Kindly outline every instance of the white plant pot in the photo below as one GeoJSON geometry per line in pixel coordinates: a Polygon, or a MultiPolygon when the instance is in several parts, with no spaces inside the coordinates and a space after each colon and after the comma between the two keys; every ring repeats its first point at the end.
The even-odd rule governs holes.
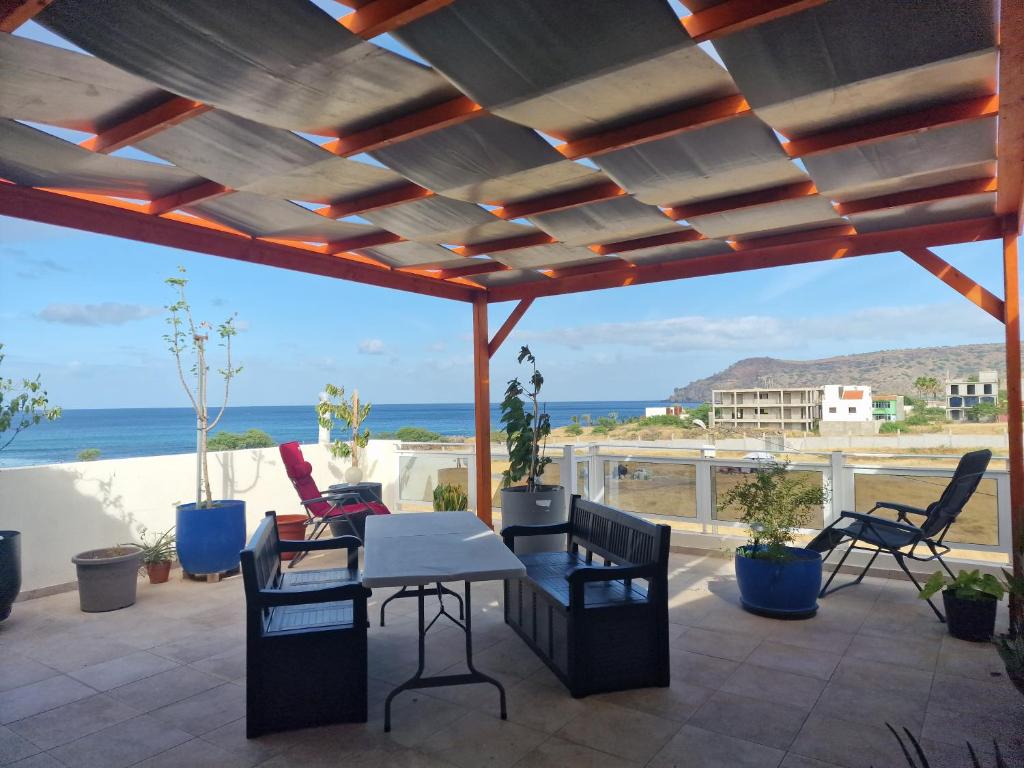
{"type": "MultiPolygon", "coordinates": [[[[532,493],[525,485],[501,489],[502,507],[501,515],[503,528],[515,525],[547,525],[565,522],[567,518],[565,489],[559,485],[537,485],[532,493]]],[[[564,534],[556,534],[516,539],[515,550],[517,554],[564,551],[566,546],[566,538],[564,534]]]]}
{"type": "Polygon", "coordinates": [[[344,479],[347,484],[355,484],[361,482],[363,477],[363,473],[361,468],[357,466],[350,466],[344,470],[344,479]]]}

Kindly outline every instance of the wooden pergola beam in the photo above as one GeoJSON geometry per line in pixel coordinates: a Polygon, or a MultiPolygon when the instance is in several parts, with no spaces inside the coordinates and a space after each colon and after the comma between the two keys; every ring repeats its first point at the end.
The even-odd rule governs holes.
{"type": "Polygon", "coordinates": [[[487,525],[493,527],[492,510],[491,456],[490,433],[490,389],[488,327],[488,304],[486,295],[482,293],[472,299],[473,343],[474,405],[475,461],[475,504],[477,516],[487,525]]]}
{"type": "Polygon", "coordinates": [[[314,211],[319,214],[328,218],[337,219],[394,206],[400,204],[434,196],[434,192],[412,182],[407,182],[379,192],[363,195],[359,197],[337,202],[314,211]]]}
{"type": "MultiPolygon", "coordinates": [[[[1019,553],[1024,546],[1024,433],[1021,376],[1021,337],[1019,260],[1016,223],[1008,216],[1004,221],[1004,231],[1002,240],[1005,307],[1004,315],[1005,349],[1007,372],[1008,462],[1010,485],[1011,536],[1011,567],[1017,579],[1024,578],[1024,556],[1017,557],[1012,553],[1019,553]]],[[[1011,625],[1018,632],[1024,632],[1024,595],[1011,595],[1010,609],[1011,625]]]]}
{"type": "Polygon", "coordinates": [[[981,178],[971,180],[961,181],[908,191],[837,203],[833,206],[840,215],[848,215],[893,208],[901,206],[933,202],[958,197],[991,192],[997,189],[996,178],[981,178]]]}
{"type": "Polygon", "coordinates": [[[813,181],[804,181],[751,192],[723,197],[710,200],[672,206],[665,211],[669,218],[680,220],[701,216],[733,211],[751,207],[812,196],[818,193],[813,181]]]}
{"type": "Polygon", "coordinates": [[[233,190],[221,184],[211,181],[206,181],[153,200],[147,205],[147,212],[151,215],[159,215],[201,202],[230,194],[233,190]]]}
{"type": "Polygon", "coordinates": [[[493,357],[502,344],[508,337],[512,331],[533,303],[534,299],[523,299],[516,305],[508,317],[488,343],[488,358],[493,357]]]}
{"type": "Polygon", "coordinates": [[[328,242],[326,248],[326,253],[335,253],[345,251],[349,251],[406,241],[402,236],[385,231],[381,231],[328,242]]]}
{"type": "Polygon", "coordinates": [[[712,40],[734,33],[823,4],[827,0],[726,0],[720,4],[701,10],[680,20],[695,43],[712,40]]]}
{"type": "Polygon", "coordinates": [[[805,157],[820,153],[889,139],[947,125],[994,116],[999,113],[999,96],[989,96],[945,104],[874,121],[860,125],[825,132],[784,142],[782,146],[790,157],[805,157]]]}
{"type": "Polygon", "coordinates": [[[543,232],[537,232],[528,234],[457,247],[453,251],[461,256],[468,257],[490,254],[540,245],[551,244],[557,242],[554,238],[543,232]]]}
{"type": "Polygon", "coordinates": [[[927,248],[904,248],[904,252],[909,258],[999,321],[1005,323],[1005,309],[1003,301],[927,248]]]}
{"type": "Polygon", "coordinates": [[[139,142],[173,126],[209,111],[212,107],[197,101],[177,96],[173,96],[160,104],[101,131],[94,137],[80,143],[83,148],[99,153],[108,154],[122,148],[139,142]]]}
{"type": "Polygon", "coordinates": [[[451,4],[455,0],[371,0],[350,13],[337,20],[351,32],[367,40],[384,33],[388,33],[413,22],[439,9],[451,4]]]}
{"type": "Polygon", "coordinates": [[[255,263],[443,298],[470,301],[484,290],[436,279],[404,274],[296,247],[217,230],[188,222],[187,217],[155,216],[147,214],[145,206],[126,207],[84,198],[11,184],[0,184],[0,214],[61,226],[255,263]]]}
{"type": "Polygon", "coordinates": [[[542,196],[519,202],[513,203],[494,209],[491,213],[504,220],[513,220],[539,214],[558,211],[626,195],[626,191],[613,182],[599,182],[599,183],[567,191],[542,196]]]}
{"type": "Polygon", "coordinates": [[[997,173],[999,181],[996,208],[998,214],[1015,217],[1011,225],[1018,235],[1024,228],[1024,3],[1004,0],[999,5],[999,81],[1000,107],[997,135],[997,173]]]}
{"type": "Polygon", "coordinates": [[[12,33],[24,24],[31,20],[53,2],[53,0],[0,0],[0,32],[12,33]]]}
{"type": "Polygon", "coordinates": [[[690,242],[706,239],[701,233],[693,229],[681,229],[677,231],[663,234],[588,246],[590,250],[601,255],[610,255],[666,245],[690,242]]]}
{"type": "Polygon", "coordinates": [[[493,273],[499,271],[507,271],[512,269],[503,263],[493,261],[482,263],[473,263],[462,266],[444,268],[437,271],[437,274],[440,279],[449,279],[470,277],[476,275],[493,273]]]}

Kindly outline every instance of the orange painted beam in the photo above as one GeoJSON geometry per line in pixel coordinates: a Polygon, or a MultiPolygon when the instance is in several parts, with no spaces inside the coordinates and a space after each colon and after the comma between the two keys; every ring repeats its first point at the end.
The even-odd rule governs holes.
{"type": "Polygon", "coordinates": [[[543,232],[537,232],[524,235],[505,238],[470,245],[462,246],[453,249],[456,254],[466,257],[484,255],[522,248],[555,243],[557,240],[543,232]]]}
{"type": "Polygon", "coordinates": [[[693,258],[664,263],[626,267],[619,270],[522,284],[496,286],[488,290],[489,300],[494,302],[563,294],[750,270],[897,251],[910,247],[941,245],[990,239],[1001,236],[1000,221],[994,217],[838,237],[833,236],[818,240],[756,248],[718,255],[693,258]]]}
{"type": "Polygon", "coordinates": [[[488,114],[483,108],[466,97],[461,96],[441,104],[429,107],[364,130],[341,136],[335,140],[322,145],[323,149],[339,156],[346,157],[379,149],[458,124],[488,114]]]}
{"type": "Polygon", "coordinates": [[[996,213],[1016,217],[1014,231],[1019,234],[1024,226],[1024,3],[1012,0],[1002,0],[999,5],[999,91],[1001,105],[997,135],[997,176],[999,183],[996,205],[996,213]]]}
{"type": "Polygon", "coordinates": [[[506,271],[510,269],[508,266],[496,261],[481,263],[474,263],[461,266],[441,269],[437,271],[437,276],[441,279],[449,279],[470,277],[474,275],[487,274],[499,271],[506,271]]]}
{"type": "Polygon", "coordinates": [[[508,337],[516,325],[533,303],[534,299],[524,299],[516,305],[506,320],[491,339],[488,345],[488,358],[493,357],[502,344],[508,337]]]}
{"type": "Polygon", "coordinates": [[[996,180],[990,177],[956,182],[926,188],[832,204],[840,215],[848,215],[887,209],[907,205],[934,202],[955,197],[978,194],[995,191],[997,187],[996,180]]]}
{"type": "Polygon", "coordinates": [[[484,290],[435,279],[403,274],[328,256],[303,249],[212,229],[166,216],[152,216],[145,211],[105,204],[91,200],[10,184],[0,184],[0,214],[92,232],[193,251],[233,259],[438,297],[468,301],[484,290]]]}
{"type": "Polygon", "coordinates": [[[337,202],[330,205],[316,210],[315,212],[328,218],[337,219],[385,208],[416,200],[432,197],[433,192],[412,182],[408,182],[379,192],[337,202]]]}
{"type": "Polygon", "coordinates": [[[1005,322],[1005,309],[1003,301],[927,248],[904,248],[904,253],[912,260],[979,307],[1001,322],[1005,322]]]}
{"type": "Polygon", "coordinates": [[[610,258],[609,260],[600,262],[560,268],[555,268],[544,270],[548,277],[554,279],[612,271],[621,271],[622,269],[635,266],[627,260],[618,258],[610,258]]]}
{"type": "Polygon", "coordinates": [[[24,24],[31,20],[53,2],[53,0],[0,0],[0,32],[12,33],[24,24]]]}
{"type": "Polygon", "coordinates": [[[718,198],[710,200],[672,206],[666,210],[666,215],[675,220],[687,219],[694,217],[719,213],[816,195],[818,190],[810,180],[747,193],[718,198]]]}
{"type": "Polygon", "coordinates": [[[351,13],[337,20],[351,32],[367,40],[382,34],[391,32],[450,4],[455,0],[370,0],[351,13]]]}
{"type": "Polygon", "coordinates": [[[706,127],[750,113],[750,108],[743,96],[735,95],[697,106],[684,109],[671,114],[638,122],[624,127],[582,137],[557,146],[557,150],[568,159],[598,156],[610,152],[631,147],[688,131],[706,127]]]}
{"type": "Polygon", "coordinates": [[[622,241],[588,246],[590,250],[601,255],[608,255],[673,244],[690,242],[705,239],[701,233],[692,229],[680,229],[679,231],[622,241]]]}
{"type": "MultiPolygon", "coordinates": [[[[1021,351],[1020,284],[1017,228],[1010,222],[1004,222],[1003,247],[1003,261],[1005,304],[1005,348],[1007,372],[1008,460],[1010,487],[1011,546],[1013,551],[1020,551],[1019,547],[1024,544],[1024,432],[1022,399],[1023,395],[1020,377],[1022,362],[1021,351]]],[[[1013,595],[1010,607],[1012,627],[1024,632],[1024,595],[1013,595]]],[[[1017,578],[1024,578],[1024,557],[1013,558],[1012,569],[1017,578]]]]}
{"type": "Polygon", "coordinates": [[[235,191],[214,181],[206,181],[193,186],[153,200],[149,204],[147,211],[152,215],[159,215],[204,201],[214,199],[235,191]]]}
{"type": "Polygon", "coordinates": [[[841,148],[845,148],[888,139],[961,122],[995,116],[999,111],[999,96],[990,96],[945,104],[864,124],[817,134],[785,142],[782,146],[790,157],[804,157],[841,148]]]}
{"type": "Polygon", "coordinates": [[[327,253],[336,253],[344,251],[350,251],[405,241],[403,237],[386,231],[382,231],[329,242],[327,246],[327,253]]]}
{"type": "Polygon", "coordinates": [[[193,100],[175,96],[152,108],[105,129],[92,138],[81,142],[82,147],[98,153],[108,154],[154,135],[161,131],[211,110],[210,106],[193,100]]]}
{"type": "Polygon", "coordinates": [[[493,527],[492,512],[491,460],[490,429],[490,381],[488,339],[488,307],[487,296],[482,293],[473,297],[472,312],[473,340],[474,425],[475,429],[475,510],[478,517],[488,526],[493,527]]]}
{"type": "Polygon", "coordinates": [[[612,182],[601,182],[589,186],[539,197],[524,201],[513,203],[495,209],[491,212],[500,219],[513,220],[533,215],[558,211],[625,195],[626,191],[612,182]]]}
{"type": "Polygon", "coordinates": [[[852,225],[846,224],[835,225],[769,236],[753,237],[745,239],[738,239],[730,244],[735,251],[744,251],[782,245],[787,245],[808,242],[830,238],[845,237],[857,234],[856,230],[852,225]]]}
{"type": "Polygon", "coordinates": [[[696,42],[712,40],[734,33],[823,4],[827,0],[724,0],[726,1],[681,19],[683,25],[692,39],[696,42]]]}

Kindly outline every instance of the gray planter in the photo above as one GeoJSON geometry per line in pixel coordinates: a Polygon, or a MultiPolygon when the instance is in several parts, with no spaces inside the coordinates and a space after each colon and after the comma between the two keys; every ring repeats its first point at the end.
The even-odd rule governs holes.
{"type": "Polygon", "coordinates": [[[21,579],[20,532],[11,530],[0,530],[0,621],[5,620],[10,614],[12,606],[20,591],[21,579]]]}
{"type": "MultiPolygon", "coordinates": [[[[561,523],[567,520],[564,488],[559,485],[537,485],[532,493],[525,485],[501,489],[502,507],[502,528],[514,525],[545,525],[561,523]]],[[[566,535],[550,535],[517,539],[515,547],[518,554],[559,551],[564,551],[566,543],[566,535]]]]}
{"type": "Polygon", "coordinates": [[[137,583],[142,554],[140,549],[131,547],[92,550],[81,553],[71,559],[77,569],[80,604],[82,612],[102,612],[115,610],[132,605],[136,600],[137,583]]]}

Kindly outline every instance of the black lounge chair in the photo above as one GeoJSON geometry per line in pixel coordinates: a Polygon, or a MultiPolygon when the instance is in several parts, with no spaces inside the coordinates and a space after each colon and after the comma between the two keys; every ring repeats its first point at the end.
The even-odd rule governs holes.
{"type": "MultiPolygon", "coordinates": [[[[889,554],[919,590],[921,586],[906,565],[905,559],[921,562],[936,560],[953,578],[953,573],[941,557],[951,550],[942,541],[975,491],[987,468],[992,455],[991,450],[978,450],[962,456],[953,477],[938,500],[923,509],[893,502],[879,501],[866,513],[842,511],[839,520],[825,529],[808,544],[808,548],[823,553],[823,562],[845,541],[851,542],[818,595],[822,598],[840,589],[860,583],[878,556],[883,552],[889,554]],[[867,564],[855,580],[829,590],[831,583],[853,549],[873,553],[867,564]],[[897,512],[897,521],[872,515],[877,509],[888,509],[897,512]],[[925,518],[919,525],[911,524],[908,514],[925,518]],[[917,554],[919,545],[926,549],[927,553],[917,554]]],[[[929,598],[928,602],[940,621],[945,622],[944,615],[929,598]]]]}

